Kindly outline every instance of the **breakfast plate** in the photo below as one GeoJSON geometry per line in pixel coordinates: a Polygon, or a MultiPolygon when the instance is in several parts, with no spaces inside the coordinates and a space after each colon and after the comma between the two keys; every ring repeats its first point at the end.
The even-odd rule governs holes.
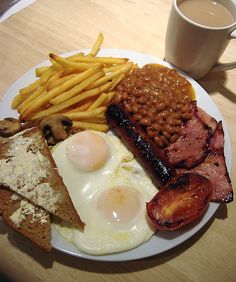
{"type": "MultiPolygon", "coordinates": [[[[58,233],[54,227],[52,229],[52,246],[58,250],[71,255],[86,259],[104,261],[124,261],[144,258],[159,254],[175,247],[179,245],[197,233],[213,216],[219,206],[217,203],[210,203],[209,208],[201,219],[201,220],[184,230],[171,232],[163,231],[158,232],[148,241],[134,249],[120,253],[108,255],[92,256],[81,252],[68,242],[58,233]]],[[[222,116],[216,105],[202,87],[198,83],[188,76],[180,72],[192,85],[195,91],[198,105],[218,121],[222,119],[225,136],[225,155],[228,172],[231,168],[231,147],[228,132],[222,116]]],[[[43,63],[31,69],[20,78],[8,89],[0,102],[0,118],[9,117],[16,117],[18,116],[17,112],[11,109],[11,102],[19,90],[35,80],[35,68],[49,64],[49,61],[44,61],[43,63]]],[[[132,51],[117,49],[100,49],[99,56],[125,57],[136,63],[140,66],[150,63],[157,63],[172,68],[172,66],[166,62],[154,56],[137,53],[132,51]]],[[[76,52],[64,54],[64,56],[72,55],[76,52]]],[[[86,53],[90,50],[79,50],[86,53]]]]}

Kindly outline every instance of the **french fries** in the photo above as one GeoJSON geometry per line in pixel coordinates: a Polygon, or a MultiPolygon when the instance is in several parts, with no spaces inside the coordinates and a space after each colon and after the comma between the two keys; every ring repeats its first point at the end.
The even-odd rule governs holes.
{"type": "Polygon", "coordinates": [[[86,129],[90,129],[106,132],[108,131],[108,125],[106,124],[102,124],[90,122],[73,121],[73,127],[75,128],[86,129]]]}
{"type": "Polygon", "coordinates": [[[100,107],[95,109],[82,112],[67,113],[63,114],[69,118],[74,121],[79,120],[84,120],[96,117],[104,113],[106,109],[106,107],[100,107]]]}
{"type": "Polygon", "coordinates": [[[23,99],[27,98],[27,96],[28,96],[34,91],[36,91],[40,85],[40,79],[38,79],[26,87],[21,89],[20,89],[19,93],[13,100],[12,104],[12,108],[15,109],[18,107],[22,100],[23,99]]]}
{"type": "Polygon", "coordinates": [[[88,109],[89,110],[95,109],[103,105],[105,105],[109,103],[114,96],[115,94],[114,90],[113,92],[106,93],[102,93],[90,106],[88,109]]]}
{"type": "Polygon", "coordinates": [[[91,49],[89,56],[93,56],[93,57],[97,55],[98,51],[99,51],[104,39],[103,34],[101,33],[99,33],[98,37],[95,43],[91,49]]]}
{"type": "Polygon", "coordinates": [[[50,102],[52,105],[56,105],[61,103],[66,100],[82,92],[82,90],[83,90],[101,77],[103,76],[103,72],[99,71],[101,72],[97,72],[72,88],[69,90],[50,100],[50,102]]]}
{"type": "Polygon", "coordinates": [[[39,120],[47,115],[60,113],[68,117],[72,120],[74,128],[87,129],[93,129],[103,131],[107,131],[108,127],[105,116],[106,107],[115,94],[114,89],[127,74],[135,68],[134,62],[129,62],[127,58],[101,57],[97,56],[103,42],[103,36],[101,32],[88,54],[78,53],[67,57],[63,57],[50,53],[49,58],[51,65],[36,68],[35,72],[37,79],[29,85],[19,91],[12,102],[12,108],[16,109],[20,114],[21,121],[28,121],[39,120]]]}
{"type": "Polygon", "coordinates": [[[40,77],[46,70],[50,68],[51,67],[46,66],[44,67],[40,67],[35,69],[35,75],[38,77],[40,77]]]}
{"type": "MultiPolygon", "coordinates": [[[[75,104],[87,99],[100,94],[105,91],[107,91],[110,87],[111,89],[112,83],[110,82],[107,83],[101,86],[84,92],[77,96],[75,96],[59,104],[51,106],[45,110],[40,111],[33,115],[31,118],[33,120],[45,117],[45,116],[57,113],[59,113],[63,110],[72,106],[75,105],[75,104]]],[[[35,105],[31,105],[33,106],[28,110],[30,111],[35,105]]]]}

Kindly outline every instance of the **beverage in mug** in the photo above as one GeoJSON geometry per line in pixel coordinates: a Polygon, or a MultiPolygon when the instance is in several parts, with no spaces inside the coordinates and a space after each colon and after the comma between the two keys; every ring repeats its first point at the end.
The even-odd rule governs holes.
{"type": "Polygon", "coordinates": [[[181,3],[177,6],[182,14],[191,20],[202,25],[210,27],[223,27],[229,25],[230,25],[234,22],[234,18],[230,12],[226,7],[219,3],[211,0],[186,0],[181,3]]]}
{"type": "Polygon", "coordinates": [[[165,46],[165,60],[196,79],[199,79],[206,75],[210,70],[226,70],[236,68],[236,62],[221,64],[217,64],[218,60],[226,48],[231,38],[236,38],[236,0],[173,0],[173,2],[167,28],[165,46]]]}

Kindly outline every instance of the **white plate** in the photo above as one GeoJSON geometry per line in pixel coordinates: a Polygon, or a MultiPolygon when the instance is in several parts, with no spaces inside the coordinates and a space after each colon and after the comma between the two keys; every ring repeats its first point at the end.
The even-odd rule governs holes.
{"type": "MultiPolygon", "coordinates": [[[[200,230],[213,216],[220,204],[215,203],[211,203],[207,211],[198,223],[184,231],[166,232],[158,232],[147,242],[132,250],[112,255],[94,256],[85,254],[79,251],[71,244],[64,240],[54,228],[52,232],[52,244],[54,248],[66,253],[83,258],[102,261],[122,261],[139,259],[159,254],[172,248],[180,244],[188,239],[200,230]]],[[[217,107],[202,87],[195,81],[186,75],[182,73],[190,82],[195,89],[198,106],[199,106],[215,118],[217,121],[222,120],[225,134],[225,148],[226,164],[229,172],[231,168],[231,149],[229,137],[227,129],[225,125],[221,114],[217,107]]],[[[35,80],[35,68],[41,66],[48,65],[50,61],[46,61],[31,69],[13,84],[8,90],[0,102],[0,118],[12,116],[13,117],[17,117],[18,115],[15,110],[11,110],[10,105],[14,97],[18,92],[19,89],[26,86],[30,83],[35,80]]],[[[168,63],[156,57],[144,54],[137,53],[132,51],[116,49],[103,49],[99,52],[99,56],[103,56],[126,57],[142,66],[148,63],[158,63],[168,67],[172,67],[168,63]]],[[[66,56],[76,53],[74,52],[63,55],[66,56]]],[[[89,50],[79,50],[86,53],[89,50]]]]}

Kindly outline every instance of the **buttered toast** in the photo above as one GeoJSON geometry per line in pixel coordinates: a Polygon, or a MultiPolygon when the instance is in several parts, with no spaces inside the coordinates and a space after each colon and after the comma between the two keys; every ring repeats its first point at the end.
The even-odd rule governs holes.
{"type": "Polygon", "coordinates": [[[35,206],[28,201],[24,199],[20,196],[6,188],[0,185],[0,215],[2,215],[3,221],[10,227],[16,231],[20,233],[30,240],[44,251],[46,252],[50,252],[52,247],[51,244],[51,224],[50,220],[49,213],[43,209],[35,206]]]}
{"type": "Polygon", "coordinates": [[[0,184],[6,187],[27,199],[32,203],[43,208],[64,220],[71,223],[78,228],[83,228],[84,224],[81,220],[74,207],[67,190],[59,173],[50,151],[40,130],[38,127],[33,127],[20,132],[11,137],[0,140],[0,184]]]}

